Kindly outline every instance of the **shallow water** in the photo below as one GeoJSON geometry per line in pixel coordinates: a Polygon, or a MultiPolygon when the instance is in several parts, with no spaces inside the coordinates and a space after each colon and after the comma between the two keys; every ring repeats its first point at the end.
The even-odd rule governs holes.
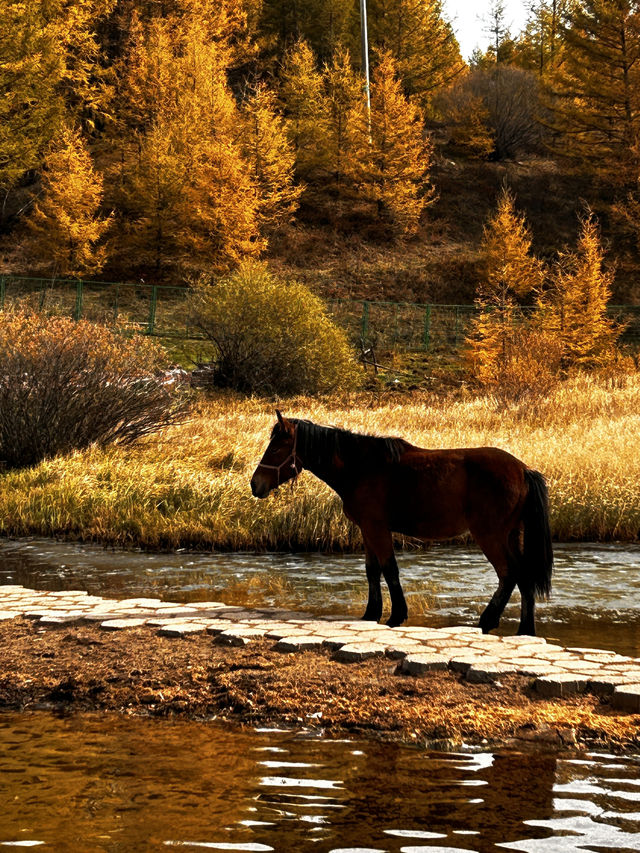
{"type": "MultiPolygon", "coordinates": [[[[176,553],[160,554],[118,551],[49,540],[5,540],[0,543],[0,583],[17,583],[37,589],[85,589],[93,593],[116,597],[156,596],[165,599],[185,601],[225,598],[225,591],[239,584],[253,584],[252,603],[272,606],[301,607],[310,612],[361,615],[367,590],[362,555],[251,553],[213,554],[176,553]],[[274,578],[287,581],[284,597],[269,593],[269,581],[274,578]]],[[[538,633],[567,645],[610,648],[624,654],[640,656],[640,545],[557,545],[552,600],[538,607],[538,633]]],[[[437,546],[427,550],[398,553],[398,562],[410,609],[410,624],[475,624],[496,586],[495,573],[479,550],[467,547],[437,546]]],[[[502,621],[503,633],[515,633],[519,616],[519,597],[516,591],[502,621]]]]}
{"type": "Polygon", "coordinates": [[[640,758],[592,753],[578,756],[534,753],[465,751],[453,754],[430,753],[399,746],[330,739],[306,733],[242,730],[217,724],[90,716],[62,718],[43,713],[0,716],[0,848],[19,846],[70,853],[100,851],[238,850],[243,851],[387,851],[393,853],[518,850],[533,853],[567,853],[586,850],[640,851],[640,758]]]}

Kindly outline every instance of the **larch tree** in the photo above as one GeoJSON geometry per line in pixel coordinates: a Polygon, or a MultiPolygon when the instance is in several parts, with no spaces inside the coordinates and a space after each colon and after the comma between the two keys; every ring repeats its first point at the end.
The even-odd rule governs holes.
{"type": "Polygon", "coordinates": [[[563,252],[560,257],[553,274],[552,284],[541,300],[540,309],[545,326],[552,331],[562,346],[562,364],[565,369],[602,367],[614,360],[620,328],[606,313],[610,298],[613,273],[604,269],[604,256],[597,222],[591,212],[582,217],[581,230],[576,250],[563,252]]]}
{"type": "Polygon", "coordinates": [[[634,175],[637,164],[634,152],[640,138],[640,11],[636,0],[580,0],[571,5],[561,25],[561,35],[564,43],[563,60],[552,82],[552,99],[549,106],[555,111],[554,129],[560,133],[559,141],[564,151],[622,181],[634,175]]]}
{"type": "Polygon", "coordinates": [[[262,0],[258,20],[258,31],[272,52],[280,55],[296,42],[300,40],[306,41],[321,62],[329,61],[335,51],[347,36],[353,4],[352,0],[262,0]]]}
{"type": "Polygon", "coordinates": [[[193,16],[155,20],[132,29],[131,60],[120,65],[119,97],[127,105],[121,136],[122,164],[117,164],[116,199],[120,212],[120,235],[123,247],[138,264],[152,264],[155,274],[162,275],[173,264],[195,271],[205,266],[223,270],[246,254],[253,254],[260,248],[258,215],[259,193],[242,152],[239,131],[243,121],[226,76],[228,52],[210,39],[207,29],[193,16]]]}
{"type": "Polygon", "coordinates": [[[340,48],[335,53],[331,62],[325,65],[323,73],[325,88],[322,104],[321,120],[319,129],[320,159],[325,177],[329,177],[334,188],[340,193],[352,187],[354,177],[359,167],[357,158],[361,155],[364,130],[363,123],[365,116],[364,85],[362,77],[353,69],[348,49],[340,48]]]}
{"type": "Polygon", "coordinates": [[[259,195],[257,214],[262,230],[268,231],[291,220],[296,210],[303,187],[294,185],[295,154],[287,138],[283,119],[277,109],[276,93],[261,84],[255,87],[249,98],[245,101],[242,111],[242,150],[259,195]]]}
{"type": "Polygon", "coordinates": [[[0,216],[2,221],[9,193],[27,173],[36,171],[42,166],[45,155],[62,135],[66,124],[79,124],[91,133],[105,113],[109,97],[109,90],[105,80],[101,52],[95,30],[113,5],[113,0],[77,0],[73,4],[60,0],[5,0],[0,6],[0,190],[2,194],[0,216]]]}
{"type": "Polygon", "coordinates": [[[324,84],[322,75],[316,66],[314,54],[307,42],[300,39],[285,54],[280,74],[280,84],[279,93],[285,116],[287,133],[293,148],[296,174],[305,180],[317,176],[323,133],[324,84]]]}
{"type": "Polygon", "coordinates": [[[42,188],[28,220],[29,236],[23,248],[36,260],[32,264],[38,268],[40,259],[46,259],[47,272],[53,275],[77,277],[99,273],[106,262],[105,235],[111,224],[111,217],[105,218],[100,215],[103,192],[103,177],[95,170],[89,152],[78,131],[65,130],[59,147],[52,151],[46,159],[42,179],[42,188]]]}
{"type": "Polygon", "coordinates": [[[364,196],[375,203],[378,217],[388,221],[397,236],[408,236],[416,232],[423,211],[436,197],[429,183],[429,172],[432,164],[433,148],[430,139],[425,133],[421,113],[417,106],[406,97],[397,74],[397,65],[391,53],[380,53],[372,85],[370,127],[363,123],[359,139],[360,149],[356,179],[364,196]]]}
{"type": "MultiPolygon", "coordinates": [[[[380,52],[381,57],[386,52],[390,53],[396,61],[397,73],[401,80],[406,94],[417,98],[423,108],[429,113],[433,97],[440,91],[447,88],[466,68],[451,23],[445,19],[441,0],[369,0],[369,36],[372,47],[380,52]]],[[[352,48],[355,56],[359,37],[359,20],[357,16],[352,29],[352,48]]]]}
{"type": "Polygon", "coordinates": [[[472,322],[467,341],[466,359],[476,379],[484,383],[497,381],[501,373],[507,369],[510,362],[517,354],[515,345],[517,327],[522,324],[523,317],[519,306],[522,300],[532,294],[538,293],[542,285],[543,269],[541,262],[531,253],[532,238],[524,216],[516,211],[514,194],[505,186],[499,197],[496,211],[485,226],[481,248],[481,279],[477,289],[476,306],[479,310],[472,322]]]}

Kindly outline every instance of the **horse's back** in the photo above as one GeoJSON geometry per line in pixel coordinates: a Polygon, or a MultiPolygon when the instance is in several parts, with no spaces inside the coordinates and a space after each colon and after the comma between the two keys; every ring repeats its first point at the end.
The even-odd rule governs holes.
{"type": "Polygon", "coordinates": [[[518,511],[526,493],[524,473],[527,467],[512,454],[495,447],[465,448],[433,450],[410,447],[386,473],[387,487],[387,512],[391,530],[428,539],[447,539],[481,526],[506,523],[509,517],[518,511]]]}

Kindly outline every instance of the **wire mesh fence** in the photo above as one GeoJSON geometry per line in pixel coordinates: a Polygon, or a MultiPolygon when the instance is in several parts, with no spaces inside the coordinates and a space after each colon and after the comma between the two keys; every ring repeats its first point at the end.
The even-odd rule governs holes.
{"type": "MultiPolygon", "coordinates": [[[[0,275],[0,311],[10,307],[42,311],[100,322],[128,324],[144,333],[166,339],[198,341],[203,339],[190,320],[186,287],[156,284],[33,278],[0,275]]],[[[471,320],[478,309],[473,305],[420,304],[401,302],[341,299],[328,301],[327,308],[334,321],[345,329],[354,343],[365,348],[374,348],[376,352],[429,352],[433,354],[455,352],[464,342],[471,320]]],[[[621,344],[636,351],[640,348],[640,305],[619,305],[609,307],[609,315],[624,327],[621,337],[621,344]]]]}

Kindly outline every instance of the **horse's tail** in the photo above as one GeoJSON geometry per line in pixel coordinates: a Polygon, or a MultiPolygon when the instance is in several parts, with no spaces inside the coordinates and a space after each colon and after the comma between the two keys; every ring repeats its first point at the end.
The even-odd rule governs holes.
{"type": "Polygon", "coordinates": [[[551,581],[553,566],[553,556],[549,518],[549,503],[547,485],[542,474],[534,470],[526,469],[525,474],[528,490],[524,505],[522,518],[524,526],[523,558],[527,575],[533,581],[536,595],[541,598],[548,598],[551,591],[551,581]]]}

